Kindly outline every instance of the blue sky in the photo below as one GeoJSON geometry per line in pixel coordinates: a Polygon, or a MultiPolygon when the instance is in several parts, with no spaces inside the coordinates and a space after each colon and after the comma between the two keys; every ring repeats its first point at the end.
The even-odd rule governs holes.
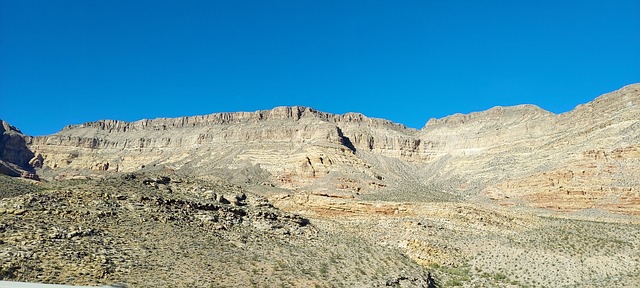
{"type": "Polygon", "coordinates": [[[106,119],[133,121],[145,118],[188,116],[222,112],[270,109],[276,106],[302,105],[333,113],[360,112],[371,117],[384,118],[420,129],[429,118],[483,110],[498,105],[534,104],[556,113],[565,112],[602,94],[640,80],[640,1],[370,1],[277,1],[140,1],[0,0],[0,117],[30,135],[52,134],[67,125],[106,119]]]}

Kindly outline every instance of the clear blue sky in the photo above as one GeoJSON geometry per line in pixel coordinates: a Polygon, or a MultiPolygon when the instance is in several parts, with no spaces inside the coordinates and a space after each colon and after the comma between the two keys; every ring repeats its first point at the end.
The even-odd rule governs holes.
{"type": "Polygon", "coordinates": [[[66,125],[105,119],[133,121],[145,118],[188,116],[231,111],[251,111],[285,105],[302,105],[333,113],[358,112],[421,128],[429,118],[483,110],[498,105],[535,104],[556,113],[565,112],[602,94],[640,80],[640,1],[455,1],[330,1],[326,0],[256,1],[138,1],[0,0],[0,117],[32,136],[54,133],[66,125]]]}

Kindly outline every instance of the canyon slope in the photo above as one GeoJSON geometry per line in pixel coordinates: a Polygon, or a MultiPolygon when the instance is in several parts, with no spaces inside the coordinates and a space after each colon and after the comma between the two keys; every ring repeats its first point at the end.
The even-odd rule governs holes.
{"type": "Polygon", "coordinates": [[[496,202],[502,205],[521,205],[567,211],[595,208],[628,214],[640,215],[640,84],[634,84],[601,96],[568,112],[557,115],[533,105],[495,108],[465,115],[457,114],[440,119],[430,119],[420,131],[382,119],[371,118],[355,113],[340,115],[326,113],[305,107],[282,107],[256,112],[221,113],[193,117],[167,118],[129,122],[105,120],[69,126],[52,135],[25,138],[41,176],[52,178],[95,177],[116,172],[151,171],[173,171],[187,175],[231,179],[243,185],[259,185],[315,195],[330,195],[342,197],[416,200],[471,199],[496,202]]]}

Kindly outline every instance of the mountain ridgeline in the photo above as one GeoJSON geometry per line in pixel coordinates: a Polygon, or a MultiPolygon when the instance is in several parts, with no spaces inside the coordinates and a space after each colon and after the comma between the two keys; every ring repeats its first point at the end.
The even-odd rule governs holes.
{"type": "Polygon", "coordinates": [[[427,194],[436,191],[455,197],[483,197],[499,201],[508,201],[514,197],[526,197],[534,205],[548,205],[549,198],[566,197],[568,192],[610,195],[607,191],[624,191],[613,196],[621,198],[618,211],[635,214],[640,212],[634,203],[639,187],[638,153],[640,138],[640,84],[634,84],[604,95],[571,111],[557,115],[532,105],[493,108],[486,111],[429,120],[421,131],[382,119],[370,118],[358,113],[338,115],[322,112],[306,107],[282,107],[254,112],[220,113],[191,117],[147,119],[134,122],[107,120],[68,126],[53,135],[34,137],[24,136],[25,147],[33,154],[29,162],[22,157],[17,165],[27,172],[37,168],[41,177],[49,178],[98,177],[105,174],[143,170],[169,170],[196,176],[219,175],[234,175],[251,171],[251,177],[239,177],[247,184],[261,184],[284,189],[355,196],[394,193],[427,194]],[[610,181],[612,172],[615,177],[629,179],[624,181],[610,181]],[[573,174],[569,179],[555,176],[573,174]]]}

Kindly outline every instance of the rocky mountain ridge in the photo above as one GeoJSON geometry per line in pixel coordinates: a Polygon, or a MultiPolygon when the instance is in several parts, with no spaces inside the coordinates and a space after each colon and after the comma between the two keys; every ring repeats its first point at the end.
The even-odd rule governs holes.
{"type": "MultiPolygon", "coordinates": [[[[98,176],[105,173],[137,171],[143,169],[168,169],[201,176],[224,173],[234,175],[250,173],[241,177],[246,184],[257,183],[292,190],[355,196],[386,191],[438,191],[456,196],[475,197],[486,195],[486,191],[499,187],[503,181],[524,181],[519,186],[527,186],[527,179],[544,172],[578,169],[575,165],[586,151],[613,151],[617,149],[633,149],[640,138],[640,84],[634,84],[601,96],[568,112],[557,115],[533,105],[522,105],[511,107],[495,107],[486,111],[429,120],[420,131],[382,119],[370,118],[358,113],[338,115],[322,112],[306,107],[283,107],[253,112],[219,113],[201,116],[156,119],[131,122],[104,120],[66,127],[54,135],[23,138],[34,155],[34,163],[42,166],[40,174],[52,177],[98,176]]],[[[630,163],[633,168],[627,174],[637,177],[639,169],[630,163]]],[[[635,184],[621,188],[637,191],[635,184]]],[[[601,189],[600,184],[588,189],[601,189]]]]}
{"type": "Polygon", "coordinates": [[[314,118],[328,122],[338,123],[353,122],[357,122],[376,127],[387,127],[393,129],[410,129],[401,124],[394,123],[388,120],[376,118],[370,118],[358,113],[348,113],[340,115],[322,112],[309,107],[297,106],[281,106],[268,110],[261,110],[253,112],[227,112],[196,116],[188,116],[176,118],[169,118],[145,119],[133,122],[129,122],[114,120],[103,120],[76,125],[69,125],[62,130],[65,130],[88,127],[95,127],[102,130],[125,132],[128,130],[165,130],[173,128],[179,128],[212,125],[250,123],[273,120],[288,120],[297,121],[307,118],[314,118]]]}

